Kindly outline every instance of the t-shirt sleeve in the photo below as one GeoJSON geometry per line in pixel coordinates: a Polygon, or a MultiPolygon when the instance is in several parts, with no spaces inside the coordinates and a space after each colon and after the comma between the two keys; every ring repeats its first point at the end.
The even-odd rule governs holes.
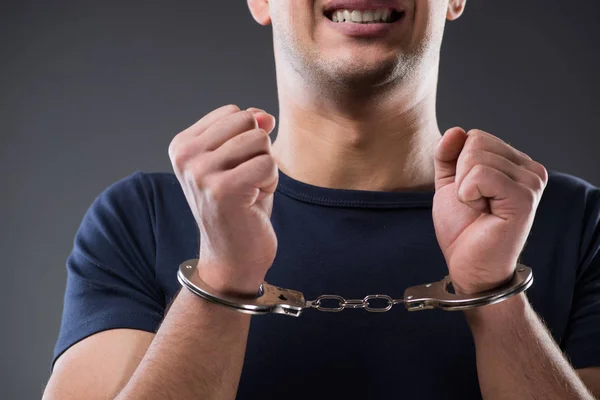
{"type": "Polygon", "coordinates": [[[586,201],[580,253],[581,259],[577,273],[576,283],[569,320],[563,343],[566,355],[576,369],[596,366],[600,366],[600,188],[589,186],[586,191],[586,201]]]}
{"type": "Polygon", "coordinates": [[[93,334],[105,330],[117,328],[129,328],[155,332],[164,316],[165,301],[155,276],[155,245],[153,223],[152,203],[144,188],[143,173],[137,172],[111,185],[96,198],[87,211],[75,236],[72,251],[66,260],[67,276],[61,325],[54,351],[51,367],[59,356],[72,345],[93,334]]]}

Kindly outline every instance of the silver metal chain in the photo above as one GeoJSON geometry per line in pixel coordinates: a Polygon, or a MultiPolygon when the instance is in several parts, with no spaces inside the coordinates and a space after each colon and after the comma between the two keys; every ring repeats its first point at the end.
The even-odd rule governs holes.
{"type": "Polygon", "coordinates": [[[347,309],[355,309],[359,308],[371,312],[387,312],[396,304],[404,304],[406,310],[411,311],[423,310],[435,308],[451,311],[460,311],[497,303],[528,289],[533,282],[533,275],[531,267],[518,263],[513,278],[509,283],[493,290],[473,295],[458,295],[448,291],[451,281],[449,275],[437,282],[410,287],[404,290],[404,295],[402,299],[394,299],[389,296],[381,294],[368,295],[361,299],[346,299],[338,295],[322,295],[311,301],[306,301],[302,292],[283,288],[263,282],[261,286],[260,295],[255,299],[215,293],[214,289],[202,281],[196,271],[199,259],[191,259],[180,264],[177,276],[180,283],[200,297],[238,311],[254,315],[260,314],[275,313],[298,317],[304,309],[309,308],[327,312],[338,312],[347,309]]]}
{"type": "Polygon", "coordinates": [[[366,295],[363,299],[345,299],[341,296],[337,295],[322,295],[312,301],[308,301],[307,305],[320,311],[329,312],[340,312],[347,308],[354,309],[361,308],[369,312],[385,312],[390,310],[394,304],[401,304],[405,301],[402,299],[392,299],[390,296],[381,294],[366,295]],[[376,299],[382,299],[386,301],[386,305],[384,307],[371,305],[370,301],[376,299]],[[337,307],[326,306],[321,303],[327,300],[337,301],[337,307]]]}

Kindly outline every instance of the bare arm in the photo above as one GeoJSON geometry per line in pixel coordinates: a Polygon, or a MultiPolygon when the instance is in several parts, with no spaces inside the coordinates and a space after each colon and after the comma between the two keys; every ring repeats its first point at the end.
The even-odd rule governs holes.
{"type": "Polygon", "coordinates": [[[146,399],[185,398],[220,399],[235,399],[243,362],[250,320],[250,316],[211,303],[197,297],[186,289],[181,290],[157,334],[137,369],[117,399],[146,399]]]}
{"type": "Polygon", "coordinates": [[[43,400],[62,399],[68,400],[85,398],[90,400],[114,398],[126,384],[143,357],[155,334],[145,331],[129,329],[110,329],[92,335],[73,345],[60,356],[55,362],[52,374],[45,389],[43,400]]]}
{"type": "MultiPolygon", "coordinates": [[[[470,327],[473,334],[476,349],[478,374],[482,395],[486,400],[501,399],[542,399],[547,400],[594,399],[585,384],[568,362],[540,319],[530,305],[525,295],[521,294],[513,297],[501,303],[482,307],[465,312],[470,327]]],[[[600,381],[598,370],[586,369],[584,373],[587,379],[600,381]]]]}
{"type": "Polygon", "coordinates": [[[156,335],[141,331],[120,329],[101,332],[79,342],[64,353],[56,362],[54,371],[45,391],[44,399],[142,399],[189,398],[216,399],[235,399],[245,351],[250,316],[211,303],[197,297],[186,289],[182,289],[175,300],[156,335]]]}

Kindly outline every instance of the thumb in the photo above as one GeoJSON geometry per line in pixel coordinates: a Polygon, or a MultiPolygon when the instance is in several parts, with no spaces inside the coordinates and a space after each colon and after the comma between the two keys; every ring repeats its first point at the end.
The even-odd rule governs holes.
{"type": "Polygon", "coordinates": [[[435,172],[435,183],[436,191],[441,188],[453,182],[456,174],[456,165],[460,154],[464,146],[468,136],[464,129],[459,127],[455,127],[447,130],[442,137],[436,146],[434,158],[435,172]]]}
{"type": "Polygon", "coordinates": [[[251,107],[246,110],[253,113],[257,122],[258,128],[265,130],[269,135],[273,130],[276,124],[276,120],[274,116],[261,109],[251,107]]]}

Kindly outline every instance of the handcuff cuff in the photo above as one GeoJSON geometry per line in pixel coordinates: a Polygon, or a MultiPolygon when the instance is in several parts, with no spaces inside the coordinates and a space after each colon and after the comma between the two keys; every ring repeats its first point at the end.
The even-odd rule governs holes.
{"type": "Polygon", "coordinates": [[[190,259],[180,264],[177,276],[180,283],[196,295],[204,299],[227,307],[243,313],[258,315],[273,313],[299,317],[303,310],[313,308],[320,311],[337,312],[347,309],[361,308],[370,312],[387,312],[396,304],[403,304],[408,311],[416,311],[436,308],[448,311],[460,311],[497,303],[507,299],[528,289],[533,283],[532,269],[522,264],[517,264],[512,279],[507,283],[495,289],[471,295],[463,295],[450,293],[451,280],[449,276],[437,282],[414,286],[407,288],[402,299],[394,299],[387,295],[379,294],[369,295],[360,300],[347,300],[337,295],[322,295],[314,300],[306,300],[301,292],[272,285],[266,282],[262,282],[257,297],[251,299],[229,295],[219,294],[201,279],[196,271],[199,259],[190,259]],[[328,307],[322,303],[331,300],[339,302],[336,307],[328,307]],[[383,300],[387,303],[382,307],[370,303],[383,300]]]}

